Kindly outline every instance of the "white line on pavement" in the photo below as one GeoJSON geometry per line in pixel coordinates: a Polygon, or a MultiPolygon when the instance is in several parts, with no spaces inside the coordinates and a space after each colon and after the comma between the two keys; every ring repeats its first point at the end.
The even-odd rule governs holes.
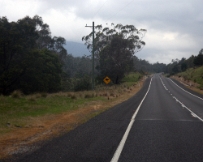
{"type": "Polygon", "coordinates": [[[130,122],[126,130],[124,136],[123,134],[122,140],[121,140],[117,149],[115,153],[114,154],[113,159],[112,157],[111,162],[118,162],[119,158],[124,146],[130,131],[132,127],[135,120],[135,118],[141,106],[147,95],[149,91],[151,86],[152,79],[152,77],[147,91],[144,97],[140,103],[132,117],[130,122]]]}
{"type": "Polygon", "coordinates": [[[191,95],[200,99],[201,100],[203,100],[203,98],[202,98],[191,93],[187,91],[175,83],[173,80],[169,79],[169,80],[173,81],[171,82],[173,83],[181,89],[187,93],[191,95]]]}
{"type": "Polygon", "coordinates": [[[192,111],[186,106],[175,97],[173,97],[177,102],[181,104],[181,106],[189,111],[193,117],[197,118],[201,121],[203,122],[203,119],[201,118],[196,114],[192,111]]]}
{"type": "MultiPolygon", "coordinates": [[[[197,118],[201,121],[203,122],[203,119],[201,118],[186,106],[174,96],[171,94],[176,101],[177,102],[184,108],[190,112],[193,117],[197,118]]],[[[203,99],[195,95],[194,95],[191,93],[185,90],[179,86],[171,80],[172,82],[184,91],[190,94],[191,95],[196,97],[202,100],[203,100],[203,99]]],[[[167,90],[167,89],[164,83],[163,82],[163,81],[160,76],[160,79],[162,83],[162,84],[166,90],[167,90]]]]}

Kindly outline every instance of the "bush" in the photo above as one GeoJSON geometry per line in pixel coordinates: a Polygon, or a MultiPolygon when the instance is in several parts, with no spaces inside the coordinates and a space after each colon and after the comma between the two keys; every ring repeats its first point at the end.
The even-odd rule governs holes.
{"type": "Polygon", "coordinates": [[[16,90],[10,95],[14,98],[20,98],[22,96],[22,92],[20,90],[16,90]]]}
{"type": "Polygon", "coordinates": [[[76,95],[72,95],[71,98],[72,99],[77,99],[76,95]]]}
{"type": "Polygon", "coordinates": [[[44,93],[41,93],[41,97],[47,98],[45,97],[47,97],[47,93],[46,92],[42,92],[44,93]]]}
{"type": "Polygon", "coordinates": [[[86,76],[84,78],[78,79],[76,82],[76,86],[75,84],[74,90],[77,91],[90,90],[91,88],[91,82],[90,77],[86,76]]]}
{"type": "Polygon", "coordinates": [[[90,94],[85,94],[84,98],[91,98],[94,97],[90,94]]]}
{"type": "Polygon", "coordinates": [[[28,100],[33,102],[36,101],[36,97],[35,96],[31,96],[27,98],[29,99],[28,100]]]}

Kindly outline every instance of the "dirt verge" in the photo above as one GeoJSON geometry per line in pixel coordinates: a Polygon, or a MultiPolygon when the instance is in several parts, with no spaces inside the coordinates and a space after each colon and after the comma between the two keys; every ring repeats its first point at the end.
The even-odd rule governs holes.
{"type": "Polygon", "coordinates": [[[201,94],[203,94],[203,90],[202,90],[198,88],[199,86],[200,85],[194,82],[189,80],[185,80],[184,78],[176,76],[175,76],[170,77],[178,81],[184,85],[188,88],[192,90],[201,94]]]}
{"type": "Polygon", "coordinates": [[[94,101],[89,103],[86,106],[73,111],[60,114],[56,115],[49,115],[28,119],[31,120],[31,124],[27,127],[23,128],[14,127],[10,132],[0,136],[0,159],[10,158],[13,155],[29,152],[37,149],[41,146],[37,144],[43,141],[50,140],[55,137],[59,136],[75,128],[79,125],[85,122],[93,117],[98,114],[128,99],[138,92],[141,88],[143,84],[144,79],[137,84],[126,90],[127,91],[119,96],[115,96],[107,97],[106,101],[94,101]]]}

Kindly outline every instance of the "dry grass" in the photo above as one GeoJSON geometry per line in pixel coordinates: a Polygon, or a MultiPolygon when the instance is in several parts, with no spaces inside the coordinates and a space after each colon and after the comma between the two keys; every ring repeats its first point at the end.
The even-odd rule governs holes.
{"type": "MultiPolygon", "coordinates": [[[[101,96],[105,97],[104,100],[100,100],[88,102],[78,109],[62,113],[55,115],[46,115],[38,117],[30,117],[22,119],[23,121],[26,120],[26,125],[23,127],[9,126],[11,131],[3,133],[0,137],[0,159],[7,157],[14,154],[21,153],[31,150],[33,146],[32,144],[45,140],[51,139],[69,131],[75,128],[79,125],[85,122],[96,115],[124,101],[128,99],[132,96],[139,91],[143,84],[143,81],[141,81],[136,85],[129,87],[125,86],[121,87],[102,87],[94,91],[79,92],[75,93],[76,92],[66,93],[62,92],[43,96],[48,98],[54,95],[61,96],[65,96],[70,98],[76,100],[80,98],[87,98],[97,96],[101,96]]],[[[42,97],[42,94],[33,94],[35,95],[28,96],[27,99],[34,102],[36,101],[38,97],[42,97]]]]}
{"type": "Polygon", "coordinates": [[[198,93],[203,94],[203,89],[202,91],[199,87],[199,84],[194,82],[190,80],[185,80],[184,78],[176,76],[172,76],[172,78],[180,82],[186,86],[188,88],[198,93]]]}
{"type": "Polygon", "coordinates": [[[16,90],[10,95],[14,98],[19,98],[23,95],[21,91],[20,90],[16,90]]]}

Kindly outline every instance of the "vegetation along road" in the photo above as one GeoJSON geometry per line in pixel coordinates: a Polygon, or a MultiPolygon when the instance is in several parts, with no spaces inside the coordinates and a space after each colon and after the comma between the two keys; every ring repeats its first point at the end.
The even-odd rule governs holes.
{"type": "Polygon", "coordinates": [[[17,161],[26,161],[34,162],[39,161],[44,162],[49,161],[71,161],[78,162],[86,161],[90,162],[101,161],[110,161],[114,162],[119,161],[140,161],[138,162],[147,161],[178,161],[190,162],[193,161],[202,161],[203,157],[203,143],[202,139],[203,133],[203,96],[194,93],[189,90],[185,90],[181,84],[175,81],[155,73],[155,75],[147,79],[142,89],[134,96],[128,100],[108,110],[72,131],[66,134],[61,137],[57,138],[46,144],[39,149],[32,153],[21,157],[17,161]]]}

